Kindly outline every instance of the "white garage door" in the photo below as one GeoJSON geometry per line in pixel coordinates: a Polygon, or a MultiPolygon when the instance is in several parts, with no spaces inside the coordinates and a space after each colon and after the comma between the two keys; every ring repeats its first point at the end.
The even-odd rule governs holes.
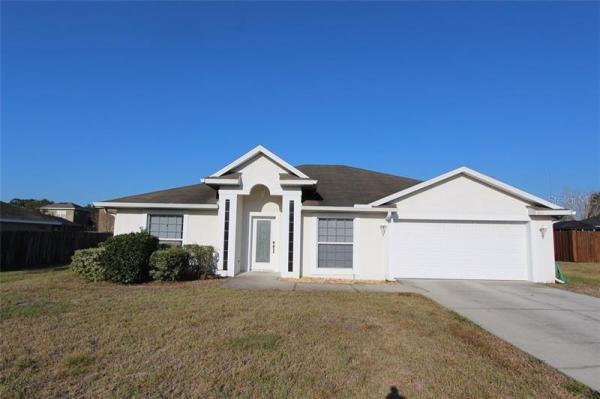
{"type": "Polygon", "coordinates": [[[391,224],[390,269],[391,276],[397,278],[479,279],[506,280],[528,280],[528,275],[526,224],[522,223],[464,222],[444,222],[434,221],[400,222],[391,224]]]}

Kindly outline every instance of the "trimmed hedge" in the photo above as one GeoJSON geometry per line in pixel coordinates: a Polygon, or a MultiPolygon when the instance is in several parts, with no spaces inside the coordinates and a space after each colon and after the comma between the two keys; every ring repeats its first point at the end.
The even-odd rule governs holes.
{"type": "Polygon", "coordinates": [[[151,255],[158,247],[158,239],[146,232],[140,232],[114,236],[103,243],[105,251],[101,258],[106,271],[106,280],[119,283],[138,283],[148,280],[149,276],[149,259],[151,255]]]}
{"type": "Polygon", "coordinates": [[[181,280],[186,276],[188,269],[188,261],[189,255],[187,251],[180,247],[171,247],[166,249],[160,249],[152,253],[149,260],[150,268],[150,275],[154,280],[169,281],[181,280]]]}
{"type": "Polygon", "coordinates": [[[109,281],[119,283],[138,283],[146,281],[151,277],[155,280],[169,281],[195,279],[203,279],[216,274],[216,263],[214,257],[214,250],[212,246],[189,245],[182,247],[159,247],[158,239],[146,232],[140,232],[115,236],[102,243],[99,247],[77,251],[72,258],[71,269],[87,281],[109,281]]]}
{"type": "Polygon", "coordinates": [[[190,275],[194,278],[199,278],[204,279],[208,276],[212,276],[216,274],[217,265],[214,259],[214,248],[211,246],[202,246],[194,244],[192,245],[185,245],[184,247],[189,254],[189,258],[188,262],[190,275]]]}
{"type": "Polygon", "coordinates": [[[183,280],[204,279],[215,274],[216,266],[213,256],[214,250],[212,246],[203,246],[195,245],[186,245],[183,247],[170,247],[162,248],[152,254],[150,261],[150,274],[154,280],[170,281],[183,280]]]}
{"type": "Polygon", "coordinates": [[[102,262],[102,257],[105,252],[105,248],[101,246],[96,248],[90,248],[77,250],[72,257],[71,264],[71,269],[85,280],[94,282],[106,280],[106,271],[102,262]]]}

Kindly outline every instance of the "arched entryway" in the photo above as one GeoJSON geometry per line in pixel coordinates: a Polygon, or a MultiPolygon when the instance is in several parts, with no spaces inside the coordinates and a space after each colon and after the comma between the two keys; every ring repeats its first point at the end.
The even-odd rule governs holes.
{"type": "Polygon", "coordinates": [[[267,187],[259,184],[252,187],[249,194],[238,198],[238,206],[241,206],[242,242],[242,263],[239,271],[279,271],[279,256],[281,252],[280,237],[281,205],[281,196],[273,196],[267,187]]]}

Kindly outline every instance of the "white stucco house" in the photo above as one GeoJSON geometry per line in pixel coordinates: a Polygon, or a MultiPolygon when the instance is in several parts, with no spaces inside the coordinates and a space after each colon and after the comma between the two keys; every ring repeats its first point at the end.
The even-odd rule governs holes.
{"type": "Polygon", "coordinates": [[[317,276],[373,280],[413,278],[523,280],[554,283],[553,220],[573,212],[465,167],[423,181],[340,165],[304,165],[295,167],[262,146],[258,146],[204,179],[198,184],[93,203],[96,207],[116,210],[114,234],[122,234],[146,229],[166,243],[211,245],[217,250],[219,274],[231,276],[248,271],[273,271],[284,277],[317,276]]]}

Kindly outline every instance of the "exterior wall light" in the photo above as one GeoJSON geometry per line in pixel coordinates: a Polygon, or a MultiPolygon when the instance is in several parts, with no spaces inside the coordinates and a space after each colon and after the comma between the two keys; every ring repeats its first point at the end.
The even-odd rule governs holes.
{"type": "Polygon", "coordinates": [[[382,236],[384,236],[386,232],[387,226],[388,225],[380,225],[380,229],[382,236]]]}
{"type": "Polygon", "coordinates": [[[394,218],[393,213],[395,212],[389,211],[386,216],[385,219],[389,224],[394,218]]]}
{"type": "Polygon", "coordinates": [[[542,238],[544,238],[547,231],[547,227],[545,226],[541,226],[539,230],[541,234],[542,238]]]}

